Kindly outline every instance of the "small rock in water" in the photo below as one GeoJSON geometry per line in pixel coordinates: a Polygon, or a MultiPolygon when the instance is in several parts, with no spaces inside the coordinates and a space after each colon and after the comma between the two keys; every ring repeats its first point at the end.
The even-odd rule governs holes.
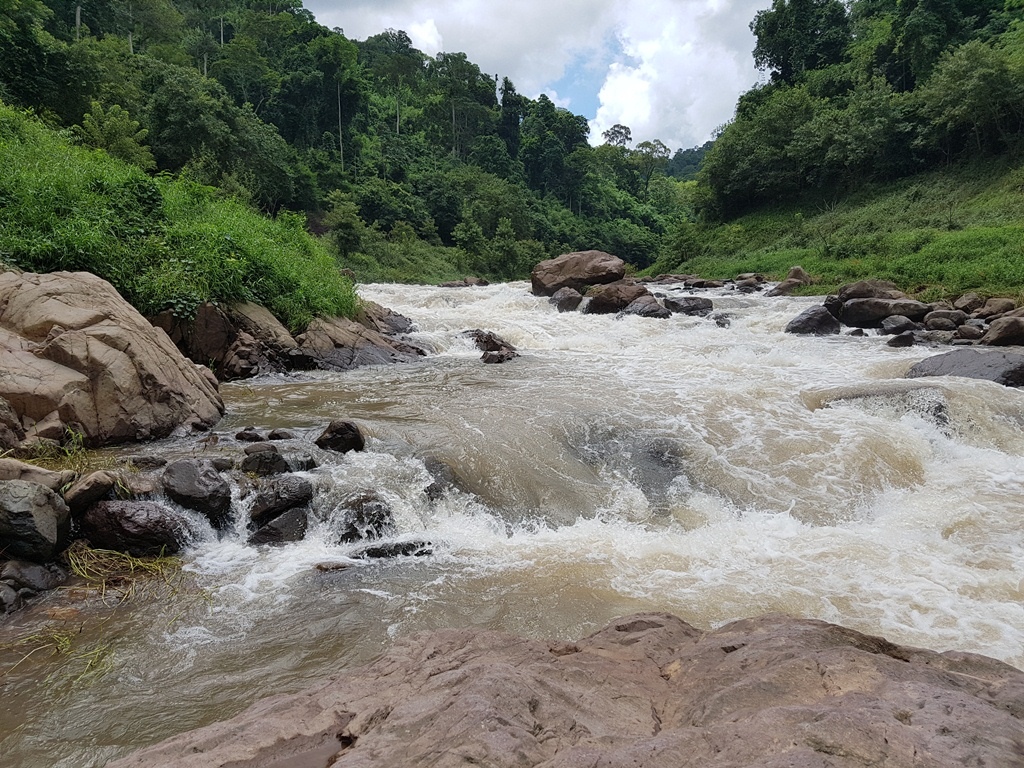
{"type": "Polygon", "coordinates": [[[286,473],[290,471],[289,463],[276,449],[249,453],[242,462],[240,466],[241,471],[262,476],[286,473]]]}
{"type": "Polygon", "coordinates": [[[394,542],[377,544],[363,548],[352,554],[356,558],[381,559],[402,556],[414,556],[418,557],[431,555],[433,551],[431,542],[411,541],[409,542],[394,542]]]}
{"type": "Polygon", "coordinates": [[[913,331],[906,331],[894,336],[887,341],[887,346],[896,348],[903,347],[909,347],[915,345],[915,337],[913,331]]]}
{"type": "Polygon", "coordinates": [[[291,431],[284,429],[273,429],[268,435],[268,439],[272,441],[286,440],[295,439],[295,435],[291,431]]]}
{"type": "Polygon", "coordinates": [[[263,442],[266,438],[262,435],[253,427],[246,427],[235,435],[236,439],[243,442],[248,442],[252,443],[263,442]]]}
{"type": "Polygon", "coordinates": [[[337,420],[331,422],[321,435],[316,439],[315,444],[321,449],[344,453],[351,451],[363,451],[365,444],[363,436],[358,426],[352,422],[337,420]]]}

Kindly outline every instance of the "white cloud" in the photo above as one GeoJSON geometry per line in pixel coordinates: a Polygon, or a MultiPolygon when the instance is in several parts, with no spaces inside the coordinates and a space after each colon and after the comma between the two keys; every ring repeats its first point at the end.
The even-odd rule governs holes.
{"type": "Polygon", "coordinates": [[[518,0],[514,3],[471,0],[308,0],[305,4],[325,26],[341,26],[349,37],[360,40],[389,28],[404,29],[424,53],[464,51],[486,73],[510,77],[520,92],[534,98],[544,91],[555,100],[554,87],[558,83],[557,103],[586,114],[562,79],[568,68],[588,69],[588,81],[594,82],[593,66],[599,68],[599,105],[591,118],[592,140],[599,142],[601,132],[617,122],[630,126],[636,141],[659,138],[673,148],[694,146],[707,140],[714,128],[731,118],[737,97],[757,80],[750,55],[754,42],[748,26],[756,11],[768,5],[770,0],[518,0]]]}

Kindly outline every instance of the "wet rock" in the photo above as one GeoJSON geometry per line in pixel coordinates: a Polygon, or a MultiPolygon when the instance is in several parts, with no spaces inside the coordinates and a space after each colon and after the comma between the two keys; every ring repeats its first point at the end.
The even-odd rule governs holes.
{"type": "Polygon", "coordinates": [[[111,496],[116,488],[120,487],[127,488],[127,482],[120,473],[106,470],[100,470],[91,473],[74,483],[64,494],[65,501],[74,515],[79,515],[94,503],[111,496]]]}
{"type": "Polygon", "coordinates": [[[305,453],[291,454],[285,457],[288,467],[288,472],[302,472],[311,470],[317,468],[318,464],[312,455],[305,453]]]}
{"type": "Polygon", "coordinates": [[[704,317],[708,316],[713,310],[713,304],[712,300],[704,297],[696,297],[689,296],[680,298],[666,297],[664,301],[665,308],[674,313],[691,316],[704,317]]]}
{"type": "Polygon", "coordinates": [[[1024,345],[1024,317],[1003,317],[992,321],[988,329],[981,338],[979,344],[987,346],[999,346],[1024,345]]]}
{"type": "Polygon", "coordinates": [[[854,299],[875,299],[898,300],[909,298],[894,283],[884,280],[871,279],[842,285],[838,292],[838,299],[841,304],[854,299]]]}
{"type": "Polygon", "coordinates": [[[958,376],[988,380],[1011,387],[1024,387],[1024,354],[999,350],[983,350],[975,348],[954,349],[954,350],[927,358],[912,366],[906,375],[910,378],[930,376],[958,376]]]}
{"type": "Polygon", "coordinates": [[[519,356],[514,347],[496,334],[478,329],[466,331],[462,334],[472,339],[477,347],[484,353],[481,358],[484,363],[493,364],[498,364],[506,362],[519,356]]]}
{"type": "Polygon", "coordinates": [[[256,528],[263,526],[291,509],[308,505],[313,497],[313,485],[308,479],[289,475],[282,477],[274,478],[262,484],[259,488],[249,514],[250,520],[256,528]]]}
{"type": "Polygon", "coordinates": [[[823,305],[810,307],[802,312],[790,321],[785,328],[785,333],[811,335],[831,335],[840,333],[840,323],[823,305]]]}
{"type": "MultiPolygon", "coordinates": [[[[247,453],[238,468],[243,472],[259,476],[265,476],[288,473],[291,469],[288,460],[277,451],[275,446],[272,450],[263,450],[247,453]]],[[[266,444],[254,444],[258,445],[268,445],[266,444]]]]}
{"type": "Polygon", "coordinates": [[[221,476],[209,460],[189,459],[180,459],[168,465],[162,474],[161,482],[169,498],[184,507],[200,512],[209,518],[213,526],[219,529],[225,528],[229,521],[231,502],[230,486],[221,476]]]}
{"type": "Polygon", "coordinates": [[[932,330],[914,331],[915,341],[921,343],[935,345],[949,345],[954,340],[955,332],[953,331],[932,330]]]}
{"type": "Polygon", "coordinates": [[[195,532],[191,523],[184,515],[164,505],[151,501],[100,501],[88,509],[81,519],[81,532],[94,547],[125,552],[136,557],[153,556],[176,553],[195,532]]]}
{"type": "Polygon", "coordinates": [[[863,337],[868,336],[864,329],[857,328],[849,331],[846,335],[852,337],[863,337]]]}
{"type": "Polygon", "coordinates": [[[379,539],[394,532],[393,512],[386,502],[373,494],[361,494],[347,498],[341,505],[342,520],[338,535],[339,543],[348,543],[364,540],[379,539]]]}
{"type": "Polygon", "coordinates": [[[70,511],[62,499],[52,490],[38,483],[21,480],[0,480],[0,539],[5,557],[41,563],[51,561],[70,543],[71,521],[70,511]]]}
{"type": "Polygon", "coordinates": [[[406,542],[390,542],[372,545],[360,549],[353,553],[351,557],[365,559],[384,559],[402,556],[412,556],[421,557],[433,554],[433,546],[431,542],[419,541],[408,541],[406,542]]]}
{"type": "Polygon", "coordinates": [[[927,304],[909,299],[857,298],[846,301],[843,305],[840,318],[843,324],[854,327],[877,327],[885,318],[897,315],[903,316],[915,321],[921,320],[930,310],[927,304]]]}
{"type": "Polygon", "coordinates": [[[639,298],[632,302],[624,309],[619,313],[619,317],[628,316],[637,316],[646,318],[661,319],[668,319],[672,314],[669,310],[662,306],[653,295],[646,295],[639,298]]]}
{"type": "Polygon", "coordinates": [[[613,314],[623,310],[634,301],[650,293],[647,288],[630,280],[622,280],[615,282],[591,287],[587,292],[588,302],[584,309],[586,314],[613,314]]]}
{"type": "Polygon", "coordinates": [[[488,280],[474,276],[468,276],[460,280],[451,281],[440,283],[438,287],[449,288],[460,288],[480,286],[482,287],[490,284],[488,280]]]}
{"type": "Polygon", "coordinates": [[[222,472],[230,470],[234,468],[234,462],[230,457],[224,456],[213,456],[208,459],[212,467],[219,472],[222,472]]]}
{"type": "Polygon", "coordinates": [[[272,441],[290,440],[295,439],[296,435],[292,432],[286,429],[282,429],[278,428],[271,431],[268,435],[268,439],[272,441]]]}
{"type": "Polygon", "coordinates": [[[286,511],[259,528],[248,537],[248,545],[272,545],[303,540],[308,526],[308,510],[304,507],[296,507],[286,511]]]}
{"type": "Polygon", "coordinates": [[[434,481],[424,489],[429,500],[436,501],[443,497],[446,493],[458,487],[458,478],[450,464],[434,457],[425,457],[424,462],[424,467],[434,481]]]}
{"type": "Polygon", "coordinates": [[[531,282],[533,294],[540,296],[553,296],[559,289],[567,287],[582,293],[590,286],[612,283],[623,279],[625,275],[625,262],[613,255],[594,250],[563,254],[555,258],[538,263],[531,272],[531,282]]]}
{"type": "MultiPolygon", "coordinates": [[[[24,424],[26,420],[58,430],[61,438],[69,427],[81,433],[87,446],[162,438],[178,428],[207,428],[219,420],[224,406],[216,387],[194,364],[183,356],[165,334],[146,321],[110,284],[92,274],[61,272],[40,275],[10,272],[0,273],[0,353],[6,375],[0,378],[0,396],[7,400],[24,424]]],[[[34,434],[46,436],[39,428],[34,434]]]]}
{"type": "Polygon", "coordinates": [[[558,290],[550,297],[549,302],[554,305],[560,313],[574,311],[578,308],[583,299],[582,293],[572,288],[564,287],[558,290]]]}
{"type": "Polygon", "coordinates": [[[7,480],[20,480],[40,484],[54,491],[58,491],[74,482],[77,474],[69,470],[59,471],[50,470],[11,458],[0,458],[0,481],[7,480]]]}
{"type": "Polygon", "coordinates": [[[337,420],[331,422],[321,435],[315,441],[316,446],[322,449],[343,453],[351,451],[363,451],[365,444],[363,436],[358,426],[352,422],[337,420]]]}
{"type": "Polygon", "coordinates": [[[244,454],[248,456],[253,454],[265,452],[279,452],[277,446],[269,442],[262,441],[260,442],[255,442],[248,445],[243,449],[244,454]]]}
{"type": "Polygon", "coordinates": [[[895,348],[909,347],[914,345],[916,341],[915,335],[913,331],[904,331],[891,337],[886,343],[887,346],[895,348]]]}
{"type": "Polygon", "coordinates": [[[924,325],[926,330],[931,331],[948,331],[952,332],[957,330],[958,324],[946,317],[933,317],[934,312],[925,318],[924,325]]]}
{"type": "Polygon", "coordinates": [[[266,439],[260,432],[253,427],[246,427],[235,435],[236,440],[243,442],[256,443],[264,442],[266,439]]]}
{"type": "Polygon", "coordinates": [[[980,319],[992,319],[1005,313],[1013,311],[1016,307],[1016,303],[1012,299],[999,297],[995,297],[987,300],[983,306],[972,313],[972,317],[980,319]]]}
{"type": "Polygon", "coordinates": [[[867,766],[1019,766],[1024,733],[1021,706],[1024,672],[974,653],[922,651],[824,622],[774,615],[738,621],[706,632],[667,614],[648,613],[620,618],[596,633],[573,643],[539,641],[481,629],[447,629],[401,637],[379,660],[297,693],[275,696],[226,721],[182,734],[109,764],[108,768],[220,768],[232,765],[359,765],[367,768],[481,765],[502,768],[525,766],[627,768],[863,768],[867,766]]]}
{"type": "Polygon", "coordinates": [[[841,317],[841,313],[843,303],[838,296],[830,295],[824,299],[823,305],[838,321],[841,317]]]}
{"type": "Polygon", "coordinates": [[[22,606],[23,602],[16,589],[7,583],[0,581],[0,614],[12,612],[16,610],[22,606]]]}
{"type": "Polygon", "coordinates": [[[713,321],[720,328],[729,328],[731,325],[731,314],[718,312],[720,313],[714,313],[709,316],[709,319],[713,321]]]}
{"type": "Polygon", "coordinates": [[[909,331],[913,331],[920,328],[919,324],[908,318],[901,315],[896,315],[884,318],[881,322],[880,332],[884,335],[897,335],[909,331]]]}
{"type": "Polygon", "coordinates": [[[61,568],[55,564],[40,564],[17,560],[12,560],[0,566],[0,581],[8,583],[15,590],[28,589],[36,593],[52,590],[66,583],[69,575],[61,568]]]}

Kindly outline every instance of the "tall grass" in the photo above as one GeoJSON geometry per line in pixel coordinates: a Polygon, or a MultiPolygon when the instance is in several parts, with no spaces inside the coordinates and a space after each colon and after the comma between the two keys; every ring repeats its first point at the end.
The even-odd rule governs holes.
{"type": "Polygon", "coordinates": [[[141,170],[97,151],[73,146],[68,134],[51,131],[33,118],[0,103],[0,262],[30,271],[85,270],[105,278],[145,315],[169,309],[186,316],[202,301],[229,303],[252,300],[265,305],[294,332],[302,329],[316,315],[353,315],[357,301],[351,282],[342,275],[326,247],[305,231],[302,217],[286,213],[271,220],[239,201],[220,197],[216,190],[189,179],[164,176],[152,179],[141,170]]]}
{"type": "Polygon", "coordinates": [[[806,200],[801,204],[755,213],[722,225],[695,225],[688,237],[689,251],[667,249],[660,260],[645,273],[691,272],[713,279],[755,270],[780,279],[792,265],[799,264],[819,280],[814,292],[828,292],[844,282],[871,277],[888,279],[909,290],[934,296],[953,295],[972,290],[987,294],[1015,294],[1024,291],[1024,168],[999,161],[986,161],[948,168],[890,185],[869,187],[842,201],[806,200]]]}

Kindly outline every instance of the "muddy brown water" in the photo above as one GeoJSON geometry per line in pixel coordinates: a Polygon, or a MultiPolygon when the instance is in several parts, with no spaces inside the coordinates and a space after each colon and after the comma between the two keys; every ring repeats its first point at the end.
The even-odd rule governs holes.
{"type": "Polygon", "coordinates": [[[117,607],[98,598],[56,594],[0,625],[0,644],[53,631],[70,632],[70,649],[53,655],[40,638],[0,653],[0,766],[89,768],[178,732],[230,716],[270,692],[294,691],[375,657],[397,637],[436,627],[483,626],[541,637],[575,639],[625,612],[666,609],[703,628],[770,611],[826,619],[905,644],[980,652],[1024,667],[1024,394],[986,382],[952,379],[908,383],[901,378],[909,365],[937,350],[887,348],[879,337],[800,338],[783,334],[785,323],[813,300],[724,294],[711,297],[732,325],[679,316],[666,321],[557,313],[520,283],[467,290],[365,285],[361,294],[407,314],[418,323],[413,339],[433,352],[422,364],[273,378],[223,386],[228,409],[215,446],[171,439],[141,450],[165,456],[241,452],[231,436],[243,426],[286,427],[297,433],[287,450],[314,452],[323,465],[308,475],[317,486],[317,521],[304,542],[276,548],[248,548],[240,529],[218,539],[209,531],[186,550],[184,576],[167,587],[157,585],[117,607]],[[431,541],[434,555],[368,563],[351,560],[352,547],[334,544],[337,505],[346,495],[366,490],[381,494],[395,510],[398,540],[431,541]],[[311,440],[331,418],[355,419],[368,435],[367,452],[338,458],[316,451],[311,440]],[[506,365],[485,366],[461,330],[493,330],[521,349],[522,357],[506,365]],[[437,502],[427,499],[426,458],[448,462],[460,487],[437,502]],[[323,562],[348,567],[321,572],[323,562]]]}

